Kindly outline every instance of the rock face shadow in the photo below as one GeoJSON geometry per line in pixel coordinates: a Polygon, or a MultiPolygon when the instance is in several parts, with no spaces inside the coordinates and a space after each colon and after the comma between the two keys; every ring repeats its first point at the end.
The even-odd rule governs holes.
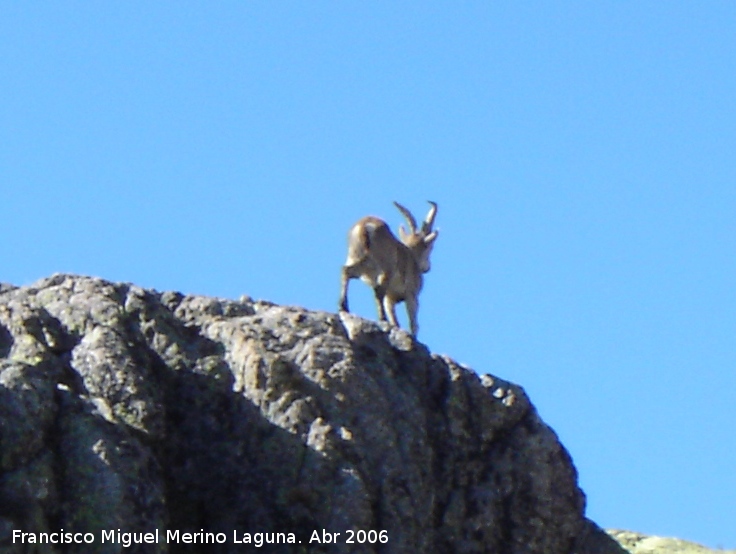
{"type": "MultiPolygon", "coordinates": [[[[207,545],[210,552],[236,552],[243,550],[232,543],[234,534],[292,532],[301,540],[308,540],[309,533],[319,524],[314,515],[321,512],[319,490],[303,483],[304,468],[327,467],[328,461],[305,445],[301,439],[268,421],[251,402],[227,386],[214,387],[210,377],[184,372],[177,372],[166,375],[166,439],[160,447],[158,458],[166,463],[161,469],[165,486],[169,528],[192,533],[203,531],[226,534],[228,545],[207,545]]],[[[201,552],[202,546],[179,544],[169,546],[172,553],[201,552]]],[[[271,552],[296,552],[295,548],[287,545],[268,545],[271,552]]]]}
{"type": "Polygon", "coordinates": [[[11,348],[13,344],[13,340],[12,336],[7,328],[1,325],[0,326],[0,358],[7,358],[10,352],[11,348]]]}

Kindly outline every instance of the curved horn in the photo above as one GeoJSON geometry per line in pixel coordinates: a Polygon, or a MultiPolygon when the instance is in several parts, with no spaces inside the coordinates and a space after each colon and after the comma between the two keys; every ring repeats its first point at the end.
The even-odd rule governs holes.
{"type": "Polygon", "coordinates": [[[416,234],[417,228],[416,221],[412,214],[404,207],[397,202],[394,201],[394,204],[397,208],[405,217],[409,225],[409,229],[412,234],[416,234]]]}
{"type": "Polygon", "coordinates": [[[423,223],[422,228],[422,233],[428,234],[432,229],[437,210],[437,203],[430,201],[428,201],[431,207],[423,223]]]}

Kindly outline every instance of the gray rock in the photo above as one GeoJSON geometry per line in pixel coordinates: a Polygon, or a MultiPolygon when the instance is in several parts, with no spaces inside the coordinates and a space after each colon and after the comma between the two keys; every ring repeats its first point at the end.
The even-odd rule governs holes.
{"type": "Polygon", "coordinates": [[[290,532],[300,544],[266,544],[263,551],[278,552],[599,554],[622,552],[616,543],[584,517],[585,498],[578,486],[575,466],[553,431],[543,423],[521,387],[491,375],[480,376],[447,357],[434,355],[406,333],[346,314],[340,316],[243,298],[235,301],[144,290],[133,285],[69,275],[55,275],[28,287],[0,287],[0,554],[39,552],[187,552],[243,552],[245,539],[287,539],[290,532]],[[36,533],[66,531],[94,533],[93,544],[35,545],[12,543],[13,529],[36,533]],[[159,543],[125,545],[100,539],[102,530],[141,533],[160,531],[159,543]],[[166,531],[224,533],[224,544],[166,542],[166,531]],[[323,538],[323,530],[342,533],[333,544],[309,543],[315,531],[323,538]],[[349,530],[374,531],[354,536],[362,542],[347,543],[349,530]]]}
{"type": "Polygon", "coordinates": [[[735,550],[714,550],[698,544],[674,538],[669,538],[654,536],[649,536],[635,532],[619,530],[607,530],[608,534],[613,537],[616,541],[626,548],[625,552],[633,554],[714,554],[736,554],[735,550]]]}

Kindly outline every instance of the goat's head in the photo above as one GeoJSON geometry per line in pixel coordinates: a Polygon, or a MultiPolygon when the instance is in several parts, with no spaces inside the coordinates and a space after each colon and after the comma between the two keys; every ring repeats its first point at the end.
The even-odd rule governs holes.
{"type": "Polygon", "coordinates": [[[433,202],[429,201],[430,209],[422,224],[421,228],[418,230],[416,221],[410,211],[397,202],[394,203],[398,210],[403,214],[407,221],[409,228],[408,232],[403,226],[399,226],[399,235],[401,242],[409,248],[413,253],[422,272],[425,273],[431,269],[430,259],[429,258],[434,242],[438,235],[439,230],[431,231],[437,211],[437,204],[433,202]]]}

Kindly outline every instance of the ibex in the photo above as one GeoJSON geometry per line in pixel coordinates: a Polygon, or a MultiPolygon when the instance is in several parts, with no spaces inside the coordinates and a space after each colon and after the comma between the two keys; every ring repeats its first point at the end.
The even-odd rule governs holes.
{"type": "Polygon", "coordinates": [[[376,217],[368,216],[361,219],[350,229],[348,236],[348,255],[341,274],[341,293],[339,305],[341,311],[349,312],[347,296],[349,280],[359,278],[373,288],[380,321],[388,319],[391,325],[398,327],[395,310],[395,304],[405,301],[412,335],[416,335],[418,330],[417,320],[418,296],[423,284],[423,274],[430,270],[429,256],[439,231],[432,231],[437,209],[436,203],[430,202],[431,207],[420,229],[417,229],[416,220],[406,208],[395,202],[394,204],[407,220],[409,227],[408,233],[401,225],[399,229],[400,242],[394,235],[384,221],[376,217]]]}

